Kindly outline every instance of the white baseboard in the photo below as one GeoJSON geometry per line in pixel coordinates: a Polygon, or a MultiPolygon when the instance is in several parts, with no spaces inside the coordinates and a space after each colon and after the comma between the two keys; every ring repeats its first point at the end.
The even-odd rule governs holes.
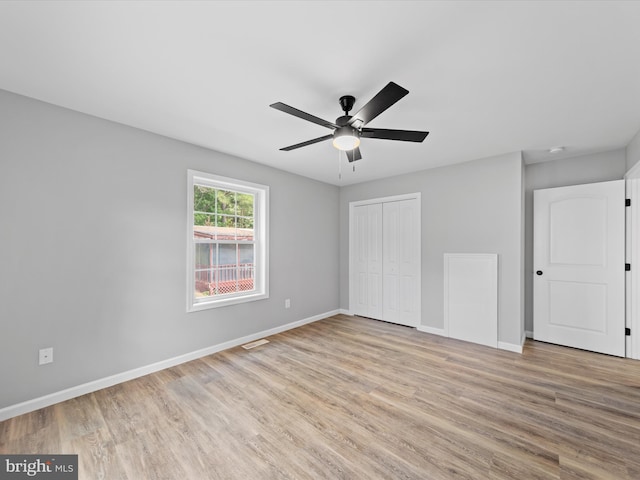
{"type": "Polygon", "coordinates": [[[327,318],[342,312],[339,310],[335,310],[284,325],[239,338],[148,365],[83,384],[0,409],[0,421],[37,410],[42,408],[86,394],[140,377],[231,348],[269,336],[299,327],[303,325],[327,318]]]}
{"type": "MultiPolygon", "coordinates": [[[[504,342],[497,342],[497,348],[500,349],[518,353],[522,353],[522,346],[524,343],[524,337],[521,345],[517,345],[504,342]]],[[[417,327],[417,330],[423,332],[441,336],[448,337],[445,330],[440,328],[437,328],[421,325],[417,327]]]]}
{"type": "Polygon", "coordinates": [[[350,310],[346,309],[339,309],[338,312],[340,314],[351,316],[353,316],[352,312],[350,310]]]}
{"type": "Polygon", "coordinates": [[[498,345],[498,349],[500,349],[517,353],[522,354],[523,349],[522,345],[510,344],[511,343],[501,342],[499,340],[498,345]]]}
{"type": "Polygon", "coordinates": [[[534,338],[533,335],[533,331],[525,331],[525,334],[526,338],[532,339],[534,338]]]}
{"type": "Polygon", "coordinates": [[[445,331],[444,329],[426,326],[422,325],[418,325],[416,330],[426,333],[442,336],[448,336],[445,331]]]}

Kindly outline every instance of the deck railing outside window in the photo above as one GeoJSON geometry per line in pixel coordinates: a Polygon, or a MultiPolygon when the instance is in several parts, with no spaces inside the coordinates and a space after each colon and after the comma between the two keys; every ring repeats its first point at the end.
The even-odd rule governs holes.
{"type": "Polygon", "coordinates": [[[234,292],[252,290],[254,287],[254,263],[246,263],[237,265],[233,264],[223,265],[196,265],[195,273],[196,275],[196,294],[201,296],[214,295],[219,295],[234,292]]]}

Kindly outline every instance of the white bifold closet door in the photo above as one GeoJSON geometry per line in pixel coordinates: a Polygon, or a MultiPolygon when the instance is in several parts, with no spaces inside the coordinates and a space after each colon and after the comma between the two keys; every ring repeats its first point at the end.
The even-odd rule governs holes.
{"type": "Polygon", "coordinates": [[[356,291],[354,314],[414,327],[419,324],[420,314],[420,232],[419,199],[410,199],[355,206],[352,217],[354,238],[353,247],[355,278],[353,283],[356,291]]]}
{"type": "Polygon", "coordinates": [[[355,314],[378,319],[383,319],[382,299],[382,204],[357,206],[354,211],[355,256],[356,296],[355,314]]]}

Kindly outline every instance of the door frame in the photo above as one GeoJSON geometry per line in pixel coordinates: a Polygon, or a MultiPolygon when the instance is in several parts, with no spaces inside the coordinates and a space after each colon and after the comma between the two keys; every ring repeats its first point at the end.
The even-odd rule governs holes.
{"type": "MultiPolygon", "coordinates": [[[[417,215],[420,225],[418,229],[419,237],[418,262],[420,266],[418,274],[417,288],[419,293],[417,299],[418,303],[417,308],[421,313],[422,299],[421,281],[422,275],[422,235],[421,226],[422,222],[421,211],[421,192],[404,194],[349,202],[349,245],[348,260],[349,292],[349,310],[348,314],[353,315],[356,296],[355,285],[355,268],[354,264],[355,260],[353,256],[355,235],[354,230],[355,226],[354,221],[354,210],[356,207],[374,204],[416,199],[417,201],[417,215]]],[[[422,321],[419,321],[417,327],[419,327],[422,321]]]]}
{"type": "Polygon", "coordinates": [[[631,270],[626,273],[626,327],[631,329],[631,335],[626,338],[626,358],[640,359],[640,210],[639,206],[640,200],[640,161],[625,174],[626,198],[631,200],[631,205],[627,207],[626,218],[626,262],[631,264],[631,270]]]}

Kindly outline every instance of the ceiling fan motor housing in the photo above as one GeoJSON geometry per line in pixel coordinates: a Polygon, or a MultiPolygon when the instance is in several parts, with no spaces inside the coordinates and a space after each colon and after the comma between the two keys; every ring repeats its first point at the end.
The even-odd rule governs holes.
{"type": "Polygon", "coordinates": [[[334,138],[337,137],[348,135],[349,136],[356,137],[360,137],[360,131],[350,126],[342,126],[340,127],[334,131],[334,138]]]}
{"type": "Polygon", "coordinates": [[[335,122],[339,127],[343,127],[347,125],[352,116],[348,115],[343,115],[345,116],[338,117],[335,122]]]}

